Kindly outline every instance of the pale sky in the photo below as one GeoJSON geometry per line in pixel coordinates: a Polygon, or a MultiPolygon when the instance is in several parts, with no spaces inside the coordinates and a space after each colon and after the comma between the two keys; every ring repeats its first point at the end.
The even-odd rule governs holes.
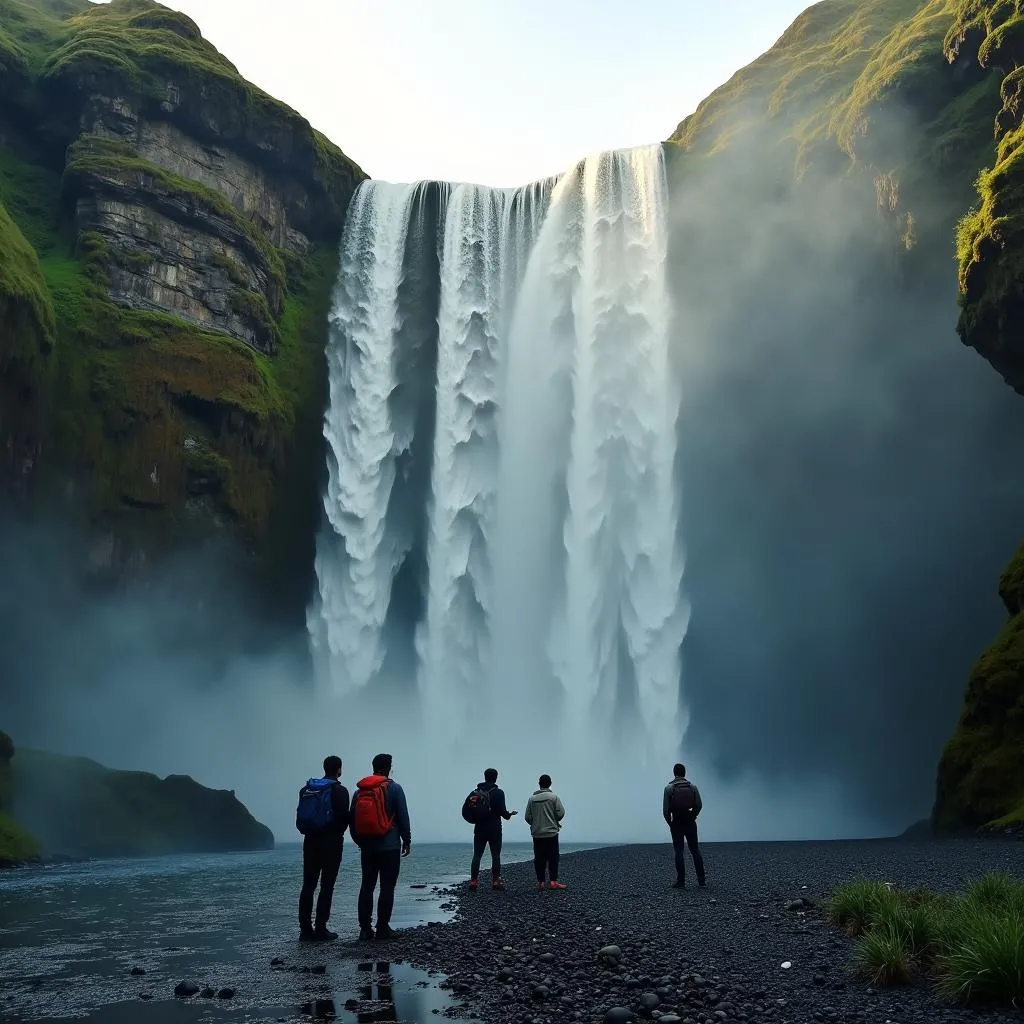
{"type": "Polygon", "coordinates": [[[510,187],[562,171],[590,152],[660,141],[712,90],[770,46],[811,0],[482,0],[163,0],[194,18],[205,34],[253,82],[298,110],[374,177],[398,182],[432,178],[510,187]]]}

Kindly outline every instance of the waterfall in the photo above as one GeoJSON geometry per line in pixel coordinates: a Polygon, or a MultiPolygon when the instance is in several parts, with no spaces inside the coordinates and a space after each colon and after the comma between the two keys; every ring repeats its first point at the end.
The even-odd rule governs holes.
{"type": "Polygon", "coordinates": [[[524,736],[564,771],[582,771],[597,756],[673,758],[680,744],[680,650],[688,619],[678,538],[679,488],[673,472],[680,390],[669,360],[670,303],[667,285],[667,190],[660,146],[589,157],[558,179],[507,191],[468,185],[436,186],[436,231],[410,236],[429,186],[360,185],[349,212],[331,326],[329,407],[324,423],[331,454],[325,505],[327,524],[317,555],[318,599],[310,613],[310,629],[324,675],[336,691],[399,692],[419,702],[423,730],[438,765],[466,755],[470,736],[479,755],[522,761],[524,736]],[[430,250],[437,263],[433,303],[404,301],[412,259],[430,250]],[[400,620],[389,615],[404,564],[422,566],[409,585],[420,595],[415,614],[400,620]],[[400,371],[411,323],[434,347],[414,370],[400,371]],[[390,646],[415,640],[415,662],[400,680],[386,666],[390,646]],[[394,396],[404,376],[421,388],[415,415],[398,416],[394,396]],[[398,478],[415,469],[424,478],[422,501],[396,500],[398,478]]]}

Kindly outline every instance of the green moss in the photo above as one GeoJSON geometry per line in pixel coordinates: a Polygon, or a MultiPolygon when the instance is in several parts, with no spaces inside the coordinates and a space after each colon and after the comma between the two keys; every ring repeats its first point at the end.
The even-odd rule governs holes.
{"type": "Polygon", "coordinates": [[[12,361],[31,363],[52,347],[55,339],[55,319],[52,305],[37,255],[7,212],[6,207],[0,204],[0,320],[5,326],[0,346],[0,368],[12,361]]]}
{"type": "Polygon", "coordinates": [[[1008,622],[991,648],[983,654],[973,668],[967,689],[964,707],[954,734],[944,751],[939,767],[936,803],[933,818],[937,827],[943,829],[975,828],[1012,812],[1024,802],[1024,614],[1017,614],[1008,622]]]}
{"type": "Polygon", "coordinates": [[[38,844],[32,835],[19,825],[5,813],[0,812],[0,866],[21,864],[38,858],[40,852],[38,844]]]}

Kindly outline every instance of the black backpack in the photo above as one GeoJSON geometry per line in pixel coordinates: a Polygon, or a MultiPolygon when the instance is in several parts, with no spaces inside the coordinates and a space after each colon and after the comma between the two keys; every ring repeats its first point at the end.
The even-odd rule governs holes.
{"type": "Polygon", "coordinates": [[[696,792],[689,780],[681,780],[673,784],[669,800],[670,810],[677,815],[694,815],[696,808],[696,792]]]}
{"type": "Polygon", "coordinates": [[[489,819],[491,815],[491,806],[489,792],[477,786],[465,799],[462,809],[462,815],[465,821],[472,824],[479,824],[489,819]]]}

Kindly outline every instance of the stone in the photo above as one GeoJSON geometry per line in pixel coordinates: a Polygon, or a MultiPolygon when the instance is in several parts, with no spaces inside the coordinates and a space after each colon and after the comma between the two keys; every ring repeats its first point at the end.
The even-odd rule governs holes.
{"type": "Polygon", "coordinates": [[[188,981],[182,980],[177,983],[174,990],[174,996],[177,998],[188,998],[196,994],[200,990],[198,985],[188,981]]]}
{"type": "Polygon", "coordinates": [[[603,1020],[605,1024],[630,1024],[635,1018],[633,1011],[625,1007],[613,1007],[605,1013],[603,1020]]]}

